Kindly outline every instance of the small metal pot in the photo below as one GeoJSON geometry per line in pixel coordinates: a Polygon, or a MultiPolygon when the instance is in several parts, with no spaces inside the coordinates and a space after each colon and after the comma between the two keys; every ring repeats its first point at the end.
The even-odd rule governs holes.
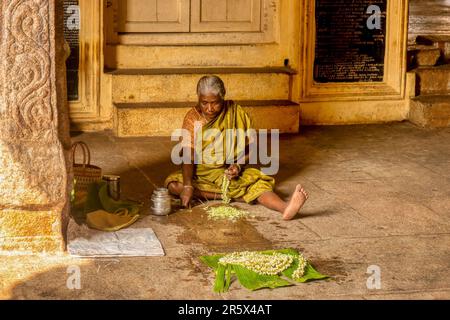
{"type": "Polygon", "coordinates": [[[113,199],[117,201],[120,200],[120,176],[114,175],[104,175],[102,178],[107,184],[108,195],[113,199]]]}
{"type": "Polygon", "coordinates": [[[152,206],[151,208],[154,215],[162,216],[171,214],[172,208],[172,198],[169,193],[169,190],[166,188],[157,188],[153,193],[151,198],[152,206]]]}

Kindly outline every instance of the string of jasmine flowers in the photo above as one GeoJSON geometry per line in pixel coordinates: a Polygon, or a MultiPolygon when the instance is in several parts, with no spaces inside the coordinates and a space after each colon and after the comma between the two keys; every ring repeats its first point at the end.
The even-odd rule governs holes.
{"type": "Polygon", "coordinates": [[[295,280],[302,278],[305,273],[305,270],[307,265],[307,261],[301,253],[299,253],[298,260],[299,265],[298,265],[297,269],[293,272],[292,278],[295,280]]]}
{"type": "Polygon", "coordinates": [[[240,265],[249,269],[257,273],[264,275],[276,275],[287,269],[294,262],[294,257],[291,255],[276,253],[270,255],[266,254],[262,254],[257,252],[250,252],[246,251],[244,252],[235,252],[227,255],[219,259],[219,263],[224,265],[231,264],[235,264],[240,265]]]}
{"type": "Polygon", "coordinates": [[[222,187],[221,191],[222,195],[222,202],[225,204],[229,204],[231,200],[228,196],[228,191],[230,183],[230,181],[227,177],[226,174],[224,174],[222,183],[222,187]]]}
{"type": "MultiPolygon", "coordinates": [[[[265,254],[254,252],[245,251],[243,252],[236,252],[228,254],[219,259],[219,264],[225,265],[232,264],[240,265],[250,270],[262,275],[277,275],[290,267],[295,259],[293,255],[278,253],[270,254],[265,254]]],[[[291,277],[295,280],[299,280],[304,275],[307,263],[307,261],[302,254],[299,253],[298,260],[299,265],[293,273],[291,277]]]]}

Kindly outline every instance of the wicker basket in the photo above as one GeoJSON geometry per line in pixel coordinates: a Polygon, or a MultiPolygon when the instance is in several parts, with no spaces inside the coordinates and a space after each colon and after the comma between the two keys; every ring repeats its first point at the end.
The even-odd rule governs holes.
{"type": "Polygon", "coordinates": [[[81,141],[75,142],[72,146],[72,161],[73,165],[74,177],[76,181],[75,186],[75,192],[86,192],[88,185],[94,182],[101,180],[102,176],[102,172],[101,168],[90,164],[90,151],[86,143],[81,141]],[[78,165],[75,161],[75,157],[76,149],[80,145],[83,152],[83,163],[78,165]]]}

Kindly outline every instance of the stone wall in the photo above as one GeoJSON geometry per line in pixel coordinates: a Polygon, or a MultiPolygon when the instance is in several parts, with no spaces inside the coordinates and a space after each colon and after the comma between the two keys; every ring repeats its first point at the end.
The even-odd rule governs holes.
{"type": "Polygon", "coordinates": [[[62,35],[62,0],[1,0],[0,5],[0,181],[0,251],[26,253],[60,251],[64,249],[64,227],[67,223],[69,199],[70,164],[68,154],[70,143],[65,87],[64,50],[62,35]]]}
{"type": "Polygon", "coordinates": [[[414,39],[417,35],[444,34],[450,35],[450,2],[447,0],[410,0],[410,20],[409,29],[410,39],[414,39]]]}

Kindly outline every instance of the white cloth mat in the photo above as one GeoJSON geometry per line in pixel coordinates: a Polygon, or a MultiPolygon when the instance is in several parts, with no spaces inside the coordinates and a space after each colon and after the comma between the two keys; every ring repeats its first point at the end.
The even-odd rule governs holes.
{"type": "Polygon", "coordinates": [[[114,232],[107,232],[91,229],[84,225],[79,225],[72,219],[70,219],[68,229],[68,251],[72,256],[83,257],[129,257],[152,256],[164,256],[165,254],[160,242],[154,232],[151,228],[127,228],[114,232]]]}

